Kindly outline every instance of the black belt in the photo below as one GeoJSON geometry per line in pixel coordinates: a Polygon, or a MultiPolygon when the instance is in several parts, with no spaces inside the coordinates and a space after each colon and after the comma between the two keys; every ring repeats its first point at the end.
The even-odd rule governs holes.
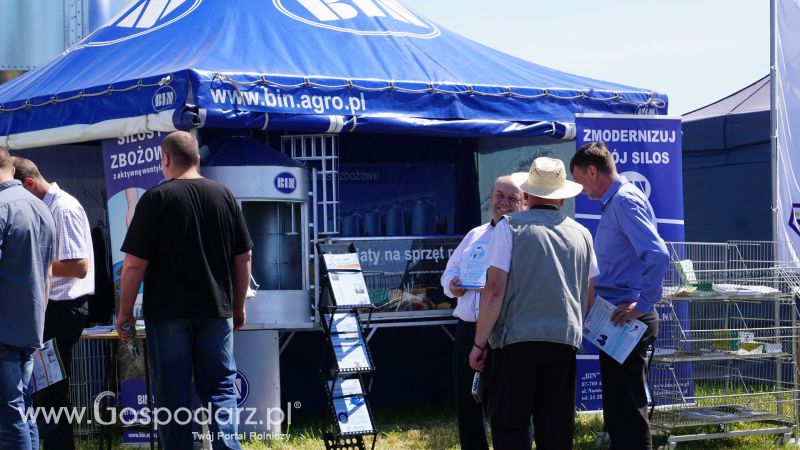
{"type": "Polygon", "coordinates": [[[86,295],[82,296],[75,299],[60,300],[54,299],[49,299],[49,302],[57,303],[61,304],[65,304],[80,305],[87,302],[91,296],[91,293],[86,295]]]}

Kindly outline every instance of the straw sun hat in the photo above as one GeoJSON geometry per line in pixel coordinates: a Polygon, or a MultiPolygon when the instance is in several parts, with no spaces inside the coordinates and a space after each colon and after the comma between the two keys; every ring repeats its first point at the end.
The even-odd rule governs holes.
{"type": "Polygon", "coordinates": [[[542,198],[549,199],[565,199],[574,197],[582,192],[583,188],[580,184],[567,180],[565,166],[561,160],[547,157],[539,157],[534,160],[528,173],[522,172],[517,172],[512,175],[512,179],[517,186],[526,193],[542,198]]]}

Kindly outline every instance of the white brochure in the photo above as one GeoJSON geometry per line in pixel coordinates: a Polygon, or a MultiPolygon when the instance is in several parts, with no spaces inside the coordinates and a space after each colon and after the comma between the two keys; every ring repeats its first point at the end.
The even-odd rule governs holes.
{"type": "Polygon", "coordinates": [[[341,371],[357,371],[368,370],[372,368],[364,343],[359,332],[353,333],[345,333],[331,334],[331,340],[340,372],[341,371]]]}
{"type": "Polygon", "coordinates": [[[371,305],[369,296],[364,278],[362,272],[329,272],[329,276],[335,302],[339,306],[367,306],[371,305]]]}
{"type": "Polygon", "coordinates": [[[360,262],[356,253],[349,253],[347,254],[324,254],[323,256],[327,270],[332,271],[355,270],[361,270],[360,262]]]}
{"type": "Polygon", "coordinates": [[[584,321],[583,337],[617,361],[622,364],[639,342],[646,330],[645,324],[637,319],[631,319],[621,326],[614,325],[611,321],[611,315],[617,306],[598,296],[584,321]]]}
{"type": "Polygon", "coordinates": [[[374,431],[367,405],[363,395],[363,390],[359,379],[339,379],[335,383],[329,381],[328,385],[333,397],[333,404],[341,433],[368,433],[374,431]],[[334,385],[332,389],[330,385],[334,385]]]}
{"type": "Polygon", "coordinates": [[[346,333],[358,333],[360,330],[357,315],[352,312],[347,312],[345,313],[337,313],[332,316],[329,314],[324,314],[326,325],[330,325],[331,330],[329,331],[333,334],[346,333]]]}
{"type": "Polygon", "coordinates": [[[484,287],[486,282],[486,273],[488,269],[487,253],[488,240],[480,240],[474,244],[473,249],[462,263],[462,267],[460,273],[460,286],[469,289],[480,289],[484,287]]]}
{"type": "Polygon", "coordinates": [[[32,387],[31,391],[36,392],[64,379],[65,377],[64,369],[58,352],[53,339],[44,343],[42,348],[37,350],[33,354],[33,362],[32,387]]]}

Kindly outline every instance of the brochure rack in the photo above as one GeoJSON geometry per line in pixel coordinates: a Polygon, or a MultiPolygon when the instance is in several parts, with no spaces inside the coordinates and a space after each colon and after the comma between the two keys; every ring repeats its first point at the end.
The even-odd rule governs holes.
{"type": "Polygon", "coordinates": [[[326,338],[327,347],[322,357],[321,368],[322,379],[326,391],[329,416],[324,429],[323,438],[326,449],[336,450],[345,449],[367,449],[366,436],[372,436],[370,448],[374,449],[377,436],[371,411],[368,403],[365,377],[374,371],[373,360],[363,335],[364,326],[360,315],[366,312],[368,325],[373,309],[355,247],[352,243],[320,244],[318,249],[321,256],[320,273],[322,287],[319,312],[326,338]]]}

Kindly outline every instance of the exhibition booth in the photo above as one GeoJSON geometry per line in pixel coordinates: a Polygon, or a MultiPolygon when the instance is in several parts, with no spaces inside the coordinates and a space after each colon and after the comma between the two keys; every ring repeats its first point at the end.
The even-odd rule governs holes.
{"type": "Polygon", "coordinates": [[[109,321],[122,254],[119,250],[129,194],[138,195],[159,181],[160,140],[172,130],[191,130],[201,143],[202,174],[225,183],[239,200],[254,242],[253,271],[259,294],[247,304],[250,325],[236,336],[236,358],[249,392],[241,402],[272,406],[298,401],[306,412],[320,408],[324,400],[318,376],[322,340],[317,313],[320,287],[317,242],[352,242],[356,246],[374,310],[369,337],[375,368],[372,404],[393,405],[450,394],[450,330],[453,301],[444,295],[438,281],[449,255],[466,232],[488,218],[486,200],[496,175],[527,170],[534,157],[551,156],[568,160],[575,147],[575,113],[667,114],[667,98],[663,94],[568,74],[510,56],[450,32],[392,0],[342,2],[261,0],[197,0],[154,2],[135,1],[105,25],[49,63],[0,86],[0,145],[36,161],[44,174],[82,201],[97,232],[96,246],[107,249],[92,313],[95,322],[109,321]]]}

